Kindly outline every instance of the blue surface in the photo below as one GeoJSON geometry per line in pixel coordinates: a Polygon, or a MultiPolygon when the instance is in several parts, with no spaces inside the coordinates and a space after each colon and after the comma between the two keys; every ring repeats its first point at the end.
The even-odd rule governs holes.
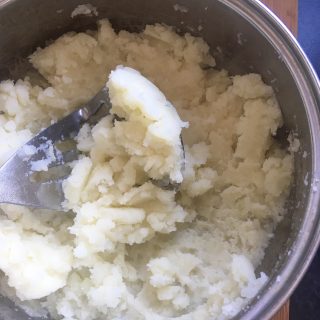
{"type": "MultiPolygon", "coordinates": [[[[293,295],[291,299],[290,310],[290,320],[320,320],[320,249],[318,252],[313,262],[308,271],[293,295]]],[[[298,40],[307,54],[318,74],[320,77],[320,0],[299,0],[298,40]]]]}
{"type": "Polygon", "coordinates": [[[314,66],[320,76],[320,0],[299,0],[299,6],[298,13],[299,11],[298,30],[298,39],[301,45],[307,54],[310,60],[314,66]]]}

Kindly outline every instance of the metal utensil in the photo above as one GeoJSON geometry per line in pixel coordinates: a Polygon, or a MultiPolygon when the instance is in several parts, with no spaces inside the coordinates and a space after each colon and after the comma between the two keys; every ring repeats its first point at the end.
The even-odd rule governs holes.
{"type": "MultiPolygon", "coordinates": [[[[54,210],[64,210],[62,204],[65,199],[62,187],[62,183],[71,172],[70,163],[78,158],[79,154],[74,139],[82,126],[86,122],[93,124],[97,123],[100,119],[110,113],[111,105],[109,98],[108,89],[104,86],[91,100],[72,113],[42,131],[19,149],[0,169],[0,203],[7,203],[54,210]]],[[[171,181],[169,177],[165,177],[159,180],[151,179],[152,183],[163,189],[170,190],[179,188],[179,183],[171,181]]],[[[183,153],[184,158],[184,152],[182,138],[180,136],[183,153]]],[[[115,114],[115,119],[119,121],[124,120],[119,118],[115,114]]]]}
{"type": "Polygon", "coordinates": [[[62,203],[64,200],[64,194],[62,188],[62,182],[71,171],[70,166],[67,164],[78,158],[78,152],[75,145],[72,141],[79,131],[82,125],[87,122],[95,123],[104,116],[110,113],[111,106],[107,88],[103,87],[90,101],[61,120],[55,123],[42,131],[18,150],[0,169],[0,203],[8,203],[41,208],[57,210],[63,210],[62,203]],[[39,169],[44,165],[51,169],[52,173],[47,175],[41,175],[39,169]]]}

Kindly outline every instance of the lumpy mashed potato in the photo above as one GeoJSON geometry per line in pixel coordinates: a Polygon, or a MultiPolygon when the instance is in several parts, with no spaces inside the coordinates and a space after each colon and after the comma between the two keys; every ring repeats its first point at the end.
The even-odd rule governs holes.
{"type": "Polygon", "coordinates": [[[278,145],[273,136],[282,124],[282,116],[272,90],[255,74],[231,77],[226,72],[214,69],[214,61],[205,42],[190,35],[179,36],[171,29],[162,25],[147,26],[142,33],[114,32],[108,21],[102,20],[96,32],[66,34],[45,48],[37,50],[31,57],[31,62],[50,83],[50,87],[45,89],[31,85],[30,80],[5,81],[0,84],[0,164],[42,128],[57,120],[91,98],[105,83],[110,72],[120,65],[136,69],[159,88],[167,98],[153,88],[149,93],[139,74],[128,74],[135,81],[129,82],[126,68],[117,69],[109,78],[108,85],[114,113],[123,119],[114,120],[112,115],[103,118],[94,126],[84,125],[76,139],[82,155],[73,165],[72,173],[64,184],[68,213],[35,210],[11,205],[1,205],[0,236],[0,268],[3,273],[1,281],[1,292],[34,314],[48,314],[55,319],[82,320],[107,319],[228,319],[235,315],[255,295],[268,279],[264,272],[257,275],[254,271],[261,261],[275,227],[285,213],[284,204],[289,191],[293,167],[293,156],[278,145]],[[178,190],[164,190],[151,181],[165,177],[181,184],[178,190]],[[185,163],[180,138],[182,129],[185,163]],[[166,98],[177,108],[176,113],[166,98]]]}

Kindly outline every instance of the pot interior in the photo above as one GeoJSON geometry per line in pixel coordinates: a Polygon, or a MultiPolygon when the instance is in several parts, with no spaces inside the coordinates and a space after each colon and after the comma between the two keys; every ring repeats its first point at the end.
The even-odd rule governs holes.
{"type": "MultiPolygon", "coordinates": [[[[68,31],[82,31],[95,28],[96,20],[104,18],[108,18],[116,30],[141,31],[146,24],[163,23],[175,27],[179,33],[189,32],[193,35],[202,37],[208,43],[217,62],[217,67],[227,69],[230,74],[246,74],[252,72],[261,74],[265,82],[273,87],[283,113],[285,125],[278,135],[281,143],[287,144],[286,137],[289,131],[296,133],[302,147],[295,157],[295,175],[294,184],[287,204],[288,210],[284,220],[279,224],[261,265],[258,271],[265,271],[270,277],[269,286],[274,282],[276,277],[288,260],[290,251],[299,231],[308,203],[308,195],[304,179],[311,166],[311,140],[308,120],[300,93],[295,81],[286,64],[281,57],[280,49],[273,46],[263,34],[244,17],[233,10],[223,2],[206,0],[197,1],[187,0],[181,1],[181,5],[187,8],[187,12],[173,10],[177,0],[137,0],[133,1],[123,0],[91,0],[90,2],[98,11],[98,16],[77,16],[71,20],[71,12],[82,2],[75,0],[63,1],[65,0],[45,1],[38,0],[20,1],[3,1],[0,13],[1,28],[0,47],[0,74],[1,80],[10,78],[17,79],[24,76],[28,70],[28,64],[25,58],[39,46],[44,46],[47,40],[54,39],[68,31]]],[[[12,303],[6,299],[0,298],[0,319],[18,320],[29,319],[24,313],[14,307],[12,303]]]]}

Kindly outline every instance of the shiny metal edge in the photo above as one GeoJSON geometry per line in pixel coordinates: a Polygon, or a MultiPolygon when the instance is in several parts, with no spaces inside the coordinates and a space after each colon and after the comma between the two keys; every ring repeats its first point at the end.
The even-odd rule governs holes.
{"type": "Polygon", "coordinates": [[[1,9],[7,5],[12,3],[13,2],[17,0],[0,0],[0,9],[1,9]]]}
{"type": "Polygon", "coordinates": [[[241,319],[250,320],[269,320],[286,301],[290,296],[304,275],[314,256],[320,243],[320,215],[319,211],[320,195],[320,186],[319,182],[320,176],[320,117],[319,113],[320,103],[320,83],[316,73],[306,55],[294,36],[279,18],[261,2],[256,0],[246,0],[242,1],[234,0],[218,0],[222,3],[226,5],[239,14],[258,29],[281,56],[296,83],[306,110],[312,142],[312,180],[309,186],[308,204],[305,217],[298,236],[292,248],[292,252],[286,264],[280,271],[280,281],[267,284],[252,301],[252,305],[242,314],[241,319]]]}

